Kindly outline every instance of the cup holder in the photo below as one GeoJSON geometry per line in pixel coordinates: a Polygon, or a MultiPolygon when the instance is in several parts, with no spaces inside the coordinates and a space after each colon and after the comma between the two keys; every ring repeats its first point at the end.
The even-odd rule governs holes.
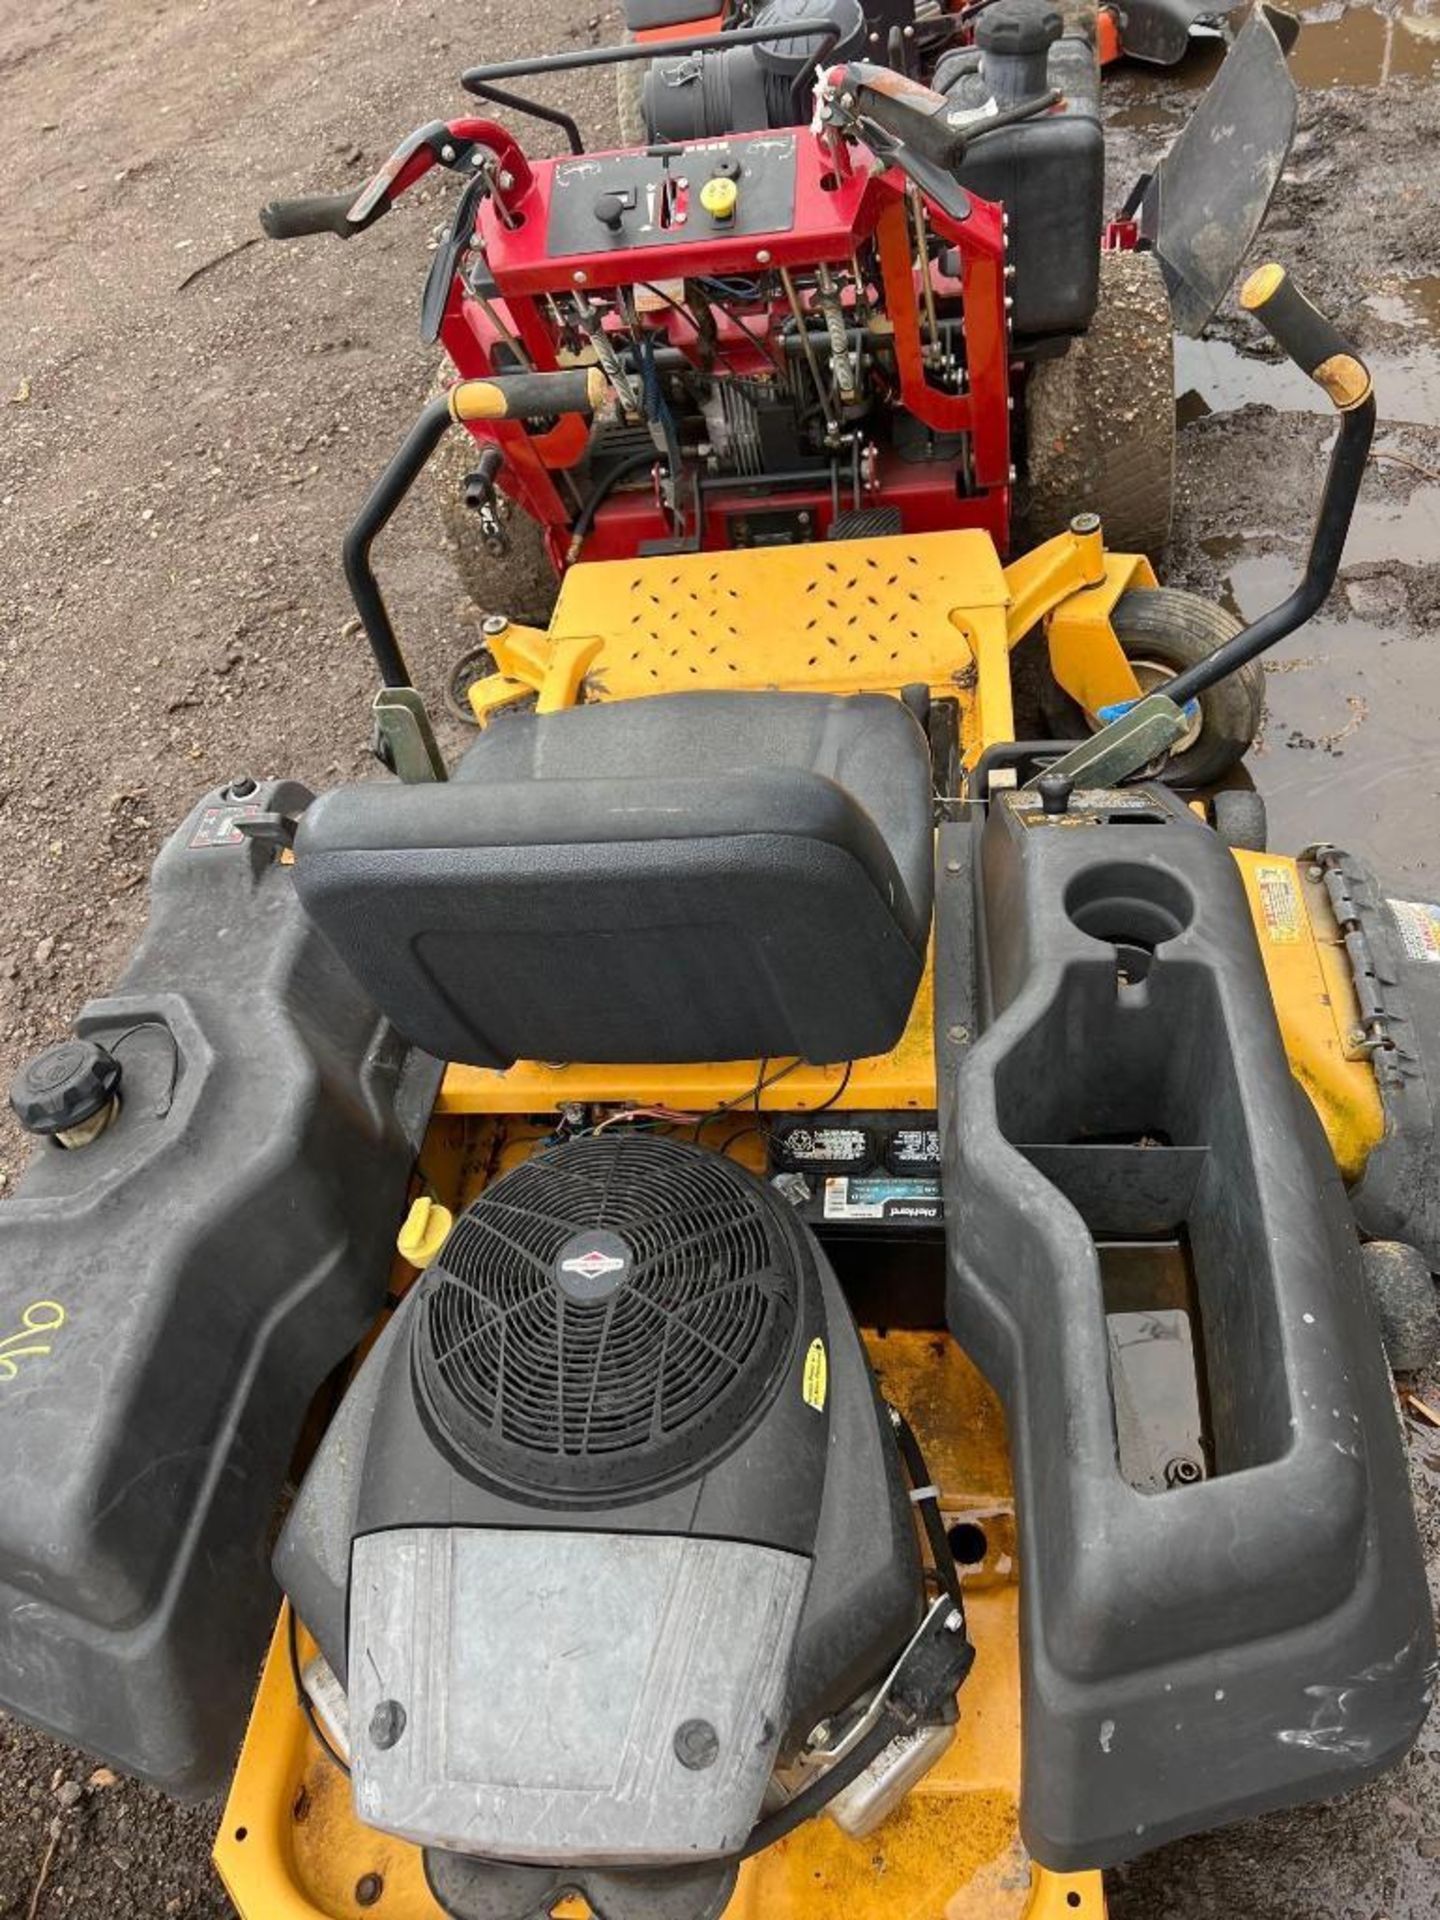
{"type": "Polygon", "coordinates": [[[1188,888],[1176,876],[1158,867],[1129,862],[1090,867],[1073,878],[1064,895],[1064,908],[1070,920],[1081,932],[1126,952],[1146,954],[1184,932],[1194,917],[1194,900],[1188,888]]]}

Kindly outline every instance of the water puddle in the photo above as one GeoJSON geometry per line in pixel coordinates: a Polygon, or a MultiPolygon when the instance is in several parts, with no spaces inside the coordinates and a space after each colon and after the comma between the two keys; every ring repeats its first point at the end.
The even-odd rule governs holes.
{"type": "MultiPolygon", "coordinates": [[[[1250,404],[1268,405],[1282,412],[1325,413],[1328,404],[1306,375],[1290,362],[1246,354],[1224,340],[1176,338],[1177,417],[1181,426],[1215,412],[1232,411],[1250,404]]],[[[1388,324],[1406,327],[1415,345],[1399,351],[1367,347],[1364,355],[1373,375],[1380,422],[1440,426],[1440,277],[1429,276],[1369,295],[1366,303],[1388,324]]]]}
{"type": "Polygon", "coordinates": [[[1323,412],[1326,403],[1310,379],[1288,360],[1279,361],[1247,355],[1222,339],[1191,339],[1177,336],[1175,343],[1175,376],[1178,421],[1182,426],[1213,413],[1233,411],[1250,404],[1267,405],[1283,412],[1323,412]]]}
{"type": "MultiPolygon", "coordinates": [[[[1391,569],[1430,566],[1440,557],[1440,474],[1385,444],[1384,423],[1440,428],[1440,271],[1422,278],[1378,280],[1363,296],[1372,324],[1366,346],[1382,424],[1376,478],[1391,460],[1411,468],[1406,487],[1367,486],[1346,544],[1345,567],[1371,571],[1338,587],[1328,610],[1266,658],[1267,721],[1262,739],[1245,763],[1268,807],[1271,846],[1291,852],[1317,840],[1334,840],[1371,863],[1382,877],[1420,897],[1440,898],[1440,846],[1433,829],[1440,793],[1440,631],[1432,638],[1414,624],[1408,580],[1391,569]]],[[[1302,13],[1302,29],[1289,65],[1299,89],[1384,88],[1440,77],[1440,3],[1433,13],[1343,5],[1335,0],[1302,13]]],[[[1328,411],[1324,398],[1291,363],[1244,352],[1225,340],[1176,341],[1177,416],[1182,423],[1255,404],[1314,416],[1328,411]]],[[[1162,75],[1136,71],[1116,87],[1116,125],[1170,136],[1218,69],[1223,49],[1194,44],[1183,67],[1162,75]]],[[[1299,547],[1257,553],[1256,537],[1219,537],[1200,543],[1226,577],[1221,597],[1236,617],[1248,622],[1287,596],[1300,577],[1299,547]]]]}
{"type": "Polygon", "coordinates": [[[1364,6],[1333,14],[1329,8],[1302,14],[1302,29],[1289,63],[1297,86],[1312,89],[1336,87],[1383,88],[1396,79],[1430,77],[1440,66],[1440,17],[1413,12],[1381,13],[1364,6]]]}
{"type": "MultiPolygon", "coordinates": [[[[1262,741],[1245,763],[1267,804],[1271,847],[1291,853],[1316,840],[1333,840],[1372,864],[1383,879],[1440,894],[1440,849],[1432,829],[1440,794],[1440,757],[1435,744],[1440,726],[1440,644],[1404,625],[1320,616],[1266,658],[1267,717],[1262,741]]],[[[1251,620],[1285,596],[1298,579],[1299,557],[1247,554],[1233,559],[1222,600],[1242,619],[1251,620]]],[[[1370,516],[1357,525],[1345,558],[1361,560],[1370,516]]],[[[1214,558],[1230,559],[1235,547],[1219,541],[1208,547],[1214,558]]],[[[1440,516],[1439,487],[1428,509],[1440,516]]]]}
{"type": "MultiPolygon", "coordinates": [[[[1349,8],[1330,5],[1299,11],[1303,25],[1289,63],[1296,86],[1307,91],[1343,87],[1383,89],[1395,80],[1424,79],[1440,73],[1440,14],[1409,11],[1388,14],[1363,5],[1349,8]]],[[[1122,65],[1120,72],[1132,77],[1140,97],[1117,107],[1106,116],[1112,126],[1143,132],[1174,132],[1180,122],[1175,95],[1199,94],[1212,82],[1222,63],[1227,46],[1218,35],[1194,34],[1186,57],[1176,69],[1159,69],[1122,65]]]]}

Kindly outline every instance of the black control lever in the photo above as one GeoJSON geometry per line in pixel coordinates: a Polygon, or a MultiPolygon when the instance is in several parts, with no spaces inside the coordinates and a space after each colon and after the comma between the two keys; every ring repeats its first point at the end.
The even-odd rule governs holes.
{"type": "Polygon", "coordinates": [[[463,380],[427,404],[344,537],[343,560],[346,579],[385,687],[401,688],[413,685],[370,560],[373,543],[415,483],[450,425],[455,422],[533,419],[571,413],[591,414],[604,403],[609,390],[603,374],[594,367],[508,374],[463,380]]]}
{"type": "Polygon", "coordinates": [[[1334,584],[1374,434],[1376,414],[1371,375],[1354,348],[1327,317],[1312,305],[1280,265],[1262,266],[1246,280],[1239,303],[1257,318],[1292,361],[1324,390],[1340,415],[1340,430],[1333,447],[1302,580],[1289,596],[1211,654],[1166,685],[1165,693],[1180,706],[1274,645],[1311,618],[1327,598],[1334,584]]]}
{"type": "Polygon", "coordinates": [[[458,135],[446,122],[436,120],[413,130],[372,177],[357,189],[269,202],[260,212],[261,229],[272,239],[290,239],[329,232],[345,240],[369,228],[392,208],[395,199],[435,164],[469,174],[474,143],[458,135]]]}
{"type": "Polygon", "coordinates": [[[351,219],[358,193],[352,189],[330,194],[311,195],[272,201],[261,209],[260,222],[266,237],[279,240],[291,239],[326,233],[345,239],[364,231],[390,210],[390,202],[382,199],[359,220],[351,219]]]}
{"type": "Polygon", "coordinates": [[[1080,785],[1107,786],[1131,777],[1171,750],[1187,726],[1186,708],[1196,697],[1291,634],[1318,611],[1334,585],[1373,437],[1376,415],[1371,376],[1352,344],[1295,286],[1281,266],[1272,264],[1253,272],[1240,292],[1241,305],[1256,317],[1297,366],[1323,388],[1340,417],[1302,578],[1290,595],[1198,663],[1121,712],[1096,734],[1072,749],[1049,769],[1080,785]]]}

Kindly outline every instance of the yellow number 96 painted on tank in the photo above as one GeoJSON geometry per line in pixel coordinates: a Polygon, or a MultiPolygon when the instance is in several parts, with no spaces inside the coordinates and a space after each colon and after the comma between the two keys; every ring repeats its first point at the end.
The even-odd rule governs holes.
{"type": "Polygon", "coordinates": [[[0,1383],[12,1381],[19,1375],[21,1360],[48,1356],[52,1350],[49,1341],[36,1343],[35,1336],[55,1333],[66,1323],[66,1310],[56,1302],[43,1300],[28,1305],[21,1317],[21,1330],[0,1339],[0,1383]]]}

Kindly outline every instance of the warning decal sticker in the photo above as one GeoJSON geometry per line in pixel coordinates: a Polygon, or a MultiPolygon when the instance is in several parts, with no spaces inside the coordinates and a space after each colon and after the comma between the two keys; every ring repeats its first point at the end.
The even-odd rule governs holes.
{"type": "Polygon", "coordinates": [[[242,844],[245,838],[236,824],[239,820],[258,816],[263,810],[259,802],[210,807],[205,809],[198,825],[188,844],[191,851],[242,844]]]}
{"type": "Polygon", "coordinates": [[[1293,867],[1288,864],[1262,862],[1255,865],[1254,872],[1261,913],[1267,937],[1274,944],[1298,944],[1302,936],[1303,907],[1293,867]]]}
{"type": "Polygon", "coordinates": [[[828,1363],[824,1341],[816,1337],[807,1350],[802,1379],[802,1396],[806,1404],[818,1411],[824,1409],[828,1388],[828,1363]]]}
{"type": "Polygon", "coordinates": [[[1412,960],[1440,963],[1440,904],[1387,899],[1405,955],[1412,960]]]}

